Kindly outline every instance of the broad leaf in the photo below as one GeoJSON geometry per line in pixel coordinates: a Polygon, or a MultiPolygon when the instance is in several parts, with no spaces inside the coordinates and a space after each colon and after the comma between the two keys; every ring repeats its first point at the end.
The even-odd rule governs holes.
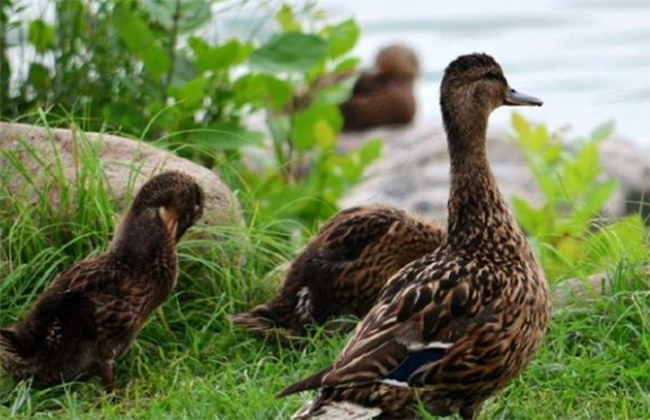
{"type": "Polygon", "coordinates": [[[263,144],[263,134],[255,131],[250,131],[235,122],[217,122],[210,125],[209,127],[194,134],[192,138],[195,143],[207,146],[215,150],[221,151],[228,150],[236,150],[244,146],[259,145],[263,144]]]}
{"type": "Polygon", "coordinates": [[[116,29],[120,38],[124,43],[128,49],[137,55],[142,59],[146,71],[157,79],[169,70],[170,62],[163,48],[158,44],[155,36],[149,28],[147,23],[139,16],[137,12],[130,9],[128,3],[118,3],[115,9],[115,17],[112,22],[116,29]]]}
{"type": "Polygon", "coordinates": [[[324,31],[329,43],[327,51],[329,57],[336,58],[350,51],[355,45],[360,34],[359,27],[353,19],[349,19],[337,25],[327,27],[324,31]]]}
{"type": "Polygon", "coordinates": [[[37,19],[30,22],[28,34],[28,38],[38,53],[44,53],[54,45],[55,37],[55,32],[52,26],[40,19],[37,19]]]}
{"type": "Polygon", "coordinates": [[[246,58],[246,48],[235,39],[229,41],[222,45],[215,47],[211,47],[202,39],[195,37],[190,37],[189,43],[197,60],[197,65],[201,71],[205,71],[209,70],[216,71],[224,69],[241,62],[246,58]]]}
{"type": "Polygon", "coordinates": [[[299,22],[296,18],[291,7],[285,3],[275,15],[274,18],[278,23],[283,31],[301,31],[301,26],[299,22]]]}
{"type": "Polygon", "coordinates": [[[306,110],[296,115],[294,122],[294,126],[293,139],[294,145],[298,151],[306,151],[312,148],[317,141],[317,126],[322,122],[328,124],[331,130],[336,133],[342,128],[342,118],[338,107],[334,105],[322,104],[313,104],[306,110]]]}
{"type": "Polygon", "coordinates": [[[275,36],[265,44],[253,51],[250,57],[250,62],[254,67],[265,71],[278,72],[306,72],[313,67],[319,64],[325,57],[327,47],[327,43],[321,38],[315,35],[311,35],[294,32],[287,32],[275,36]]]}

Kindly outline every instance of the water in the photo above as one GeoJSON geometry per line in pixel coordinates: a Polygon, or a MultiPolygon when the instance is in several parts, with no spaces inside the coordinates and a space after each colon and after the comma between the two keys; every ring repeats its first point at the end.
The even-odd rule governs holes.
{"type": "MultiPolygon", "coordinates": [[[[617,134],[631,139],[650,150],[650,0],[543,0],[529,1],[507,0],[474,1],[466,0],[446,1],[434,0],[320,0],[319,4],[335,18],[355,17],[362,28],[362,36],[355,52],[369,65],[378,49],[387,43],[402,42],[412,46],[418,53],[423,69],[423,77],[418,87],[420,108],[418,118],[429,118],[439,115],[438,90],[443,68],[456,56],[470,52],[488,52],[501,63],[512,86],[521,91],[542,98],[546,104],[541,108],[518,109],[528,118],[546,123],[555,128],[571,125],[574,135],[586,135],[601,123],[611,120],[616,122],[617,134]]],[[[504,127],[509,125],[510,111],[502,109],[494,113],[491,123],[504,127]]]]}
{"type": "MultiPolygon", "coordinates": [[[[549,124],[554,128],[572,126],[574,135],[587,135],[597,126],[609,120],[615,120],[618,135],[631,139],[650,150],[650,0],[485,0],[316,0],[335,20],[353,16],[362,27],[362,36],[355,52],[369,65],[380,47],[393,42],[408,43],[418,52],[423,68],[423,76],[418,86],[419,119],[439,117],[438,90],[442,71],[451,60],[459,55],[477,51],[492,54],[502,65],[512,86],[521,91],[541,98],[546,102],[542,108],[518,108],[528,118],[549,124]]],[[[224,17],[235,36],[239,32],[250,34],[252,28],[260,29],[271,24],[271,8],[257,7],[256,0],[246,2],[245,11],[226,2],[223,8],[231,11],[225,15],[218,14],[217,22],[224,17]]],[[[29,0],[27,14],[31,17],[41,16],[48,20],[52,20],[52,0],[29,0]]],[[[494,113],[491,120],[492,125],[505,127],[509,125],[510,110],[502,109],[494,113]]],[[[12,58],[16,67],[25,71],[28,63],[18,53],[12,58]]]]}

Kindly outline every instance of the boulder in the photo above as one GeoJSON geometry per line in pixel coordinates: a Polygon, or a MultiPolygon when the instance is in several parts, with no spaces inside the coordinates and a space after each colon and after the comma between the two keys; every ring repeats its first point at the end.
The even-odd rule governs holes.
{"type": "Polygon", "coordinates": [[[209,225],[242,224],[241,210],[238,202],[229,189],[214,172],[190,161],[145,143],[113,135],[98,133],[85,133],[80,130],[52,129],[22,124],[0,123],[0,164],[2,175],[8,174],[9,178],[11,193],[17,196],[31,194],[33,195],[24,199],[34,200],[34,188],[26,188],[26,179],[16,170],[12,168],[13,164],[9,161],[10,155],[17,156],[20,163],[34,178],[37,188],[41,189],[46,188],[50,203],[55,207],[59,199],[59,187],[48,182],[47,175],[50,169],[60,170],[71,186],[76,185],[76,180],[84,163],[83,157],[97,158],[109,192],[117,202],[121,210],[128,205],[127,201],[151,176],[167,170],[177,170],[194,177],[204,190],[206,199],[204,213],[199,223],[209,225]]]}
{"type": "MultiPolygon", "coordinates": [[[[554,309],[561,309],[575,302],[584,302],[590,299],[604,296],[606,297],[612,295],[612,284],[613,278],[612,273],[605,272],[601,272],[589,276],[585,278],[577,278],[565,280],[557,284],[552,287],[552,301],[554,309]]],[[[637,274],[640,278],[642,286],[641,290],[650,290],[650,265],[640,268],[637,274]]]]}
{"type": "MultiPolygon", "coordinates": [[[[377,202],[394,205],[423,215],[439,221],[445,221],[449,188],[449,160],[445,134],[442,123],[420,123],[422,124],[395,129],[384,128],[360,133],[343,134],[338,142],[341,152],[355,150],[368,139],[380,137],[384,140],[384,157],[368,169],[364,181],[353,189],[342,202],[343,207],[377,202]]],[[[603,142],[601,150],[601,160],[604,176],[618,180],[620,188],[605,208],[605,216],[618,216],[637,211],[627,203],[634,198],[650,204],[650,151],[644,151],[629,141],[618,138],[612,138],[603,142]]],[[[488,153],[492,168],[504,196],[510,203],[514,196],[519,196],[535,205],[543,203],[544,197],[520,150],[506,132],[497,129],[488,131],[488,153]]]]}

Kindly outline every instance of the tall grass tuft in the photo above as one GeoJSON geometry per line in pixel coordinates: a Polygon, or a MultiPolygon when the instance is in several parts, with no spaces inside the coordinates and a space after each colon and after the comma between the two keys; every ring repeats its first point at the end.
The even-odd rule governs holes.
{"type": "MultiPolygon", "coordinates": [[[[269,274],[298,251],[295,241],[286,234],[290,221],[277,220],[250,207],[246,226],[194,227],[179,245],[180,275],[175,293],[149,322],[128,353],[117,362],[117,396],[106,396],[99,381],[69,383],[46,390],[33,389],[30,382],[17,383],[0,372],[0,419],[44,418],[113,419],[233,419],[286,419],[308,396],[276,400],[273,395],[285,386],[330,364],[341,350],[348,336],[319,330],[299,346],[282,348],[275,342],[262,340],[230,325],[228,316],[269,298],[278,286],[269,274]]],[[[608,270],[611,281],[607,294],[595,294],[556,309],[545,344],[530,368],[499,396],[489,402],[481,418],[510,419],[544,419],[645,418],[650,411],[650,295],[647,275],[641,269],[650,256],[622,254],[608,270]]],[[[37,173],[25,167],[16,151],[0,155],[0,280],[0,326],[15,323],[54,276],[73,262],[104,252],[121,214],[104,177],[100,158],[79,130],[79,164],[75,181],[68,181],[56,156],[41,156],[25,142],[24,151],[42,163],[37,173]],[[54,206],[49,193],[56,192],[59,199],[54,206]],[[17,192],[14,187],[19,182],[23,187],[17,192]]],[[[641,225],[634,225],[633,235],[625,232],[604,237],[594,246],[602,253],[631,236],[649,234],[641,225]]]]}

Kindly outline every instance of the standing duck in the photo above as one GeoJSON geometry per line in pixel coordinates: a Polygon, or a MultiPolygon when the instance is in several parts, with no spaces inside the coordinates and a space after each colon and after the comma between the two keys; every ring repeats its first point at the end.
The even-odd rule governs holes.
{"type": "Polygon", "coordinates": [[[500,193],[486,157],[486,132],[489,114],[501,105],[542,105],[540,100],[522,94],[510,88],[498,63],[487,54],[473,54],[459,57],[446,68],[441,87],[441,105],[451,163],[451,182],[448,209],[447,240],[435,252],[411,263],[390,279],[382,291],[377,303],[356,330],[354,335],[333,365],[307,379],[293,385],[278,395],[283,396],[306,390],[319,389],[318,397],[298,412],[295,419],[362,419],[378,418],[401,419],[421,417],[418,408],[420,404],[436,416],[459,414],[462,419],[476,419],[484,401],[507,384],[524,369],[534,356],[545,334],[551,310],[548,286],[538,263],[500,193]]]}
{"type": "Polygon", "coordinates": [[[177,276],[177,242],[202,214],[204,197],[201,189],[191,177],[178,172],[167,172],[152,178],[141,188],[119,227],[108,251],[99,257],[78,262],[57,276],[39,297],[26,317],[9,328],[0,329],[0,363],[5,370],[18,380],[33,378],[36,386],[47,386],[79,377],[88,378],[100,374],[109,393],[114,389],[113,364],[129,347],[152,312],[167,299],[175,285],[177,276]]]}
{"type": "Polygon", "coordinates": [[[334,317],[345,315],[363,316],[372,308],[381,289],[389,278],[408,263],[430,253],[444,241],[445,233],[441,226],[421,220],[394,208],[378,206],[348,208],[335,216],[326,223],[292,264],[282,288],[276,297],[250,311],[233,316],[234,322],[253,331],[266,335],[278,333],[279,337],[284,339],[305,334],[308,326],[322,324],[334,317]]]}
{"type": "Polygon", "coordinates": [[[378,53],[373,71],[362,73],[354,86],[352,95],[341,107],[344,124],[343,129],[349,131],[357,131],[385,125],[405,125],[411,123],[416,113],[416,100],[414,94],[414,85],[419,73],[419,66],[417,57],[411,48],[401,45],[391,45],[384,48],[378,53]]]}

